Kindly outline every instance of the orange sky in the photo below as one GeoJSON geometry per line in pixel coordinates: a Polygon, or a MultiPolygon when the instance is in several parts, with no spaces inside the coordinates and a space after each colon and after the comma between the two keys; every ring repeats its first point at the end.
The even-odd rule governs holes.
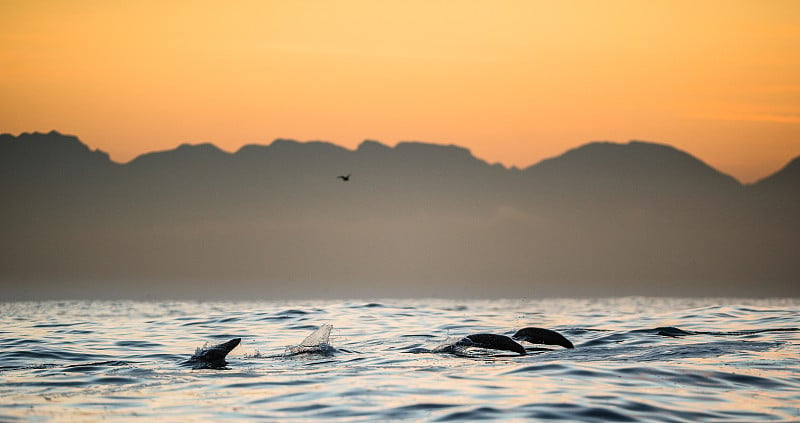
{"type": "Polygon", "coordinates": [[[671,144],[748,183],[778,170],[800,151],[800,1],[481,1],[60,1],[0,0],[0,132],[58,131],[77,135],[90,146],[109,152],[114,160],[124,162],[143,152],[173,148],[181,143],[211,141],[230,152],[247,143],[268,143],[277,137],[327,140],[351,148],[367,137],[392,144],[405,139],[464,145],[484,160],[523,167],[591,140],[647,140],[671,144]]]}

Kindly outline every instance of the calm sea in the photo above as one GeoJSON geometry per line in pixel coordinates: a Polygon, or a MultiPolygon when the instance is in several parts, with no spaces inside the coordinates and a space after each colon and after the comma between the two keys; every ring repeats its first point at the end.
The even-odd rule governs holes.
{"type": "Polygon", "coordinates": [[[800,421],[800,331],[800,299],[661,299],[636,297],[611,299],[501,300],[472,301],[431,299],[406,300],[257,302],[0,302],[0,421],[154,421],[436,421],[513,420],[616,421],[800,421]],[[474,350],[459,355],[428,352],[452,339],[479,332],[507,334],[529,325],[557,330],[575,343],[575,349],[560,348],[519,357],[502,351],[474,350]],[[226,370],[195,370],[180,364],[201,347],[218,343],[240,336],[243,342],[230,353],[226,370]],[[286,351],[326,323],[334,326],[328,343],[338,350],[331,354],[290,355],[286,351]]]}

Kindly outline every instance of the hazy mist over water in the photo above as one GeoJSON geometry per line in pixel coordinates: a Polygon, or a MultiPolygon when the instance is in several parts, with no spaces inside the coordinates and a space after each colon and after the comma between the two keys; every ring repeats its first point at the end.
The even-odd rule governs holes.
{"type": "Polygon", "coordinates": [[[157,419],[161,421],[469,421],[480,420],[693,422],[698,421],[797,421],[800,417],[800,309],[797,300],[631,298],[465,301],[430,299],[351,301],[168,302],[0,302],[0,421],[136,421],[157,419]],[[553,346],[524,355],[472,347],[458,353],[432,350],[472,333],[510,334],[527,325],[555,329],[573,342],[574,350],[553,346]],[[199,348],[232,339],[241,337],[241,344],[227,356],[227,369],[191,369],[182,364],[199,348]],[[294,347],[322,325],[334,325],[327,346],[296,355],[294,347]]]}
{"type": "Polygon", "coordinates": [[[55,132],[0,136],[0,156],[3,235],[0,239],[0,281],[5,299],[57,299],[61,298],[196,299],[418,297],[473,298],[634,295],[771,297],[800,295],[797,240],[800,230],[800,159],[753,185],[743,185],[688,154],[665,145],[644,142],[587,144],[523,170],[483,162],[461,147],[410,142],[391,147],[368,140],[352,151],[327,143],[278,140],[269,145],[249,145],[229,154],[210,144],[183,145],[173,150],[145,154],[126,164],[113,163],[103,151],[92,151],[76,138],[55,132]],[[347,182],[336,176],[352,174],[347,182]]]}

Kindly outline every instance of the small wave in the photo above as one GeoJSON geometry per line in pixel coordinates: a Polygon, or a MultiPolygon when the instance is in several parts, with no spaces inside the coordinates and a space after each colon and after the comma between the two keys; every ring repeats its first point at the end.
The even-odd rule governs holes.
{"type": "Polygon", "coordinates": [[[744,352],[760,352],[772,350],[781,344],[774,342],[740,341],[718,341],[714,342],[679,345],[662,345],[645,348],[637,354],[629,355],[629,359],[648,361],[666,361],[678,359],[693,358],[713,358],[731,355],[740,355],[744,352]]]}
{"type": "Polygon", "coordinates": [[[412,404],[404,406],[397,407],[392,410],[399,411],[420,411],[437,410],[455,407],[458,406],[454,404],[432,403],[419,403],[417,404],[412,404]]]}
{"type": "Polygon", "coordinates": [[[46,348],[40,348],[35,350],[13,350],[0,353],[0,359],[7,362],[17,360],[25,361],[48,360],[56,360],[76,362],[95,361],[101,360],[104,356],[96,354],[81,352],[80,353],[63,350],[59,350],[46,348]]]}
{"type": "MultiPolygon", "coordinates": [[[[5,348],[25,346],[29,347],[33,345],[43,345],[48,343],[44,340],[39,339],[21,338],[15,338],[13,339],[6,339],[2,340],[2,346],[5,348]]],[[[31,347],[35,349],[35,346],[31,347]]]]}
{"type": "Polygon", "coordinates": [[[51,363],[45,363],[43,364],[34,365],[14,366],[0,366],[0,372],[8,371],[23,370],[35,370],[48,369],[56,367],[59,367],[59,364],[51,363]]]}
{"type": "Polygon", "coordinates": [[[575,413],[575,415],[599,421],[607,421],[624,422],[637,421],[636,419],[607,408],[595,407],[589,407],[591,408],[586,408],[575,413]]]}
{"type": "Polygon", "coordinates": [[[576,348],[587,348],[610,345],[620,344],[624,343],[630,345],[650,344],[652,341],[645,340],[637,336],[632,336],[642,331],[631,331],[633,332],[613,333],[576,344],[576,348]]]}
{"type": "Polygon", "coordinates": [[[257,320],[270,322],[271,321],[277,321],[275,322],[290,320],[292,319],[305,320],[308,315],[325,311],[318,309],[313,309],[310,311],[298,309],[286,309],[277,312],[268,314],[264,313],[259,313],[257,319],[257,320]]]}
{"type": "Polygon", "coordinates": [[[78,372],[82,371],[86,372],[89,371],[104,370],[108,367],[112,367],[127,366],[131,364],[128,361],[112,360],[110,361],[106,361],[87,363],[75,364],[64,366],[65,371],[74,371],[78,372]]]}
{"type": "Polygon", "coordinates": [[[301,316],[306,315],[311,313],[309,312],[298,309],[288,309],[275,313],[275,315],[280,316],[301,316]]]}
{"type": "Polygon", "coordinates": [[[114,376],[107,377],[99,377],[91,379],[91,383],[101,385],[126,385],[138,383],[138,380],[133,378],[114,376]]]}
{"type": "Polygon", "coordinates": [[[744,387],[758,390],[769,389],[773,390],[788,389],[795,390],[792,385],[776,379],[739,373],[717,371],[713,372],[699,371],[689,368],[672,368],[668,370],[641,366],[616,369],[613,373],[628,379],[645,380],[649,379],[660,384],[664,382],[702,388],[731,389],[735,387],[744,387]]]}
{"type": "Polygon", "coordinates": [[[526,366],[504,373],[505,374],[532,373],[556,372],[560,372],[568,370],[568,366],[560,364],[550,363],[548,364],[541,364],[526,366]]]}
{"type": "Polygon", "coordinates": [[[95,331],[91,330],[72,329],[68,330],[58,330],[54,333],[73,335],[89,335],[95,333],[95,331]]]}
{"type": "Polygon", "coordinates": [[[678,337],[694,335],[730,336],[743,336],[771,332],[793,332],[798,331],[798,328],[769,328],[744,330],[726,331],[699,331],[685,330],[675,327],[657,327],[652,329],[644,329],[631,331],[631,333],[653,333],[657,335],[671,337],[678,337]]]}
{"type": "Polygon", "coordinates": [[[490,419],[503,417],[506,413],[502,410],[492,407],[481,406],[470,410],[454,412],[446,415],[435,420],[436,421],[469,421],[490,419]]]}
{"type": "Polygon", "coordinates": [[[295,406],[279,408],[274,411],[293,413],[301,413],[326,409],[331,407],[331,405],[323,404],[306,404],[308,405],[295,406]]]}
{"type": "Polygon", "coordinates": [[[763,377],[737,373],[715,372],[711,376],[723,380],[735,385],[740,385],[749,386],[758,389],[780,389],[790,387],[785,383],[772,379],[763,377]]]}
{"type": "Polygon", "coordinates": [[[454,305],[456,306],[448,307],[443,307],[442,310],[449,311],[461,312],[466,311],[470,308],[469,307],[465,305],[454,305]]]}
{"type": "Polygon", "coordinates": [[[374,302],[370,302],[372,303],[367,303],[360,305],[355,305],[348,307],[351,308],[357,309],[362,308],[383,308],[388,307],[383,304],[374,302]]]}
{"type": "Polygon", "coordinates": [[[87,322],[75,322],[73,323],[41,323],[32,325],[32,327],[37,328],[52,328],[69,327],[87,324],[87,322]]]}
{"type": "Polygon", "coordinates": [[[426,333],[421,333],[419,334],[403,334],[398,337],[403,338],[435,338],[438,336],[426,333]]]}
{"type": "Polygon", "coordinates": [[[763,329],[741,330],[734,331],[718,332],[696,331],[693,333],[705,335],[728,336],[742,336],[751,335],[770,332],[795,332],[799,330],[798,328],[767,328],[763,329]]]}
{"type": "Polygon", "coordinates": [[[212,325],[216,321],[212,319],[197,320],[193,319],[190,320],[194,320],[195,321],[191,321],[181,324],[181,326],[188,327],[192,326],[205,325],[212,325]]]}
{"type": "Polygon", "coordinates": [[[117,346],[129,348],[157,348],[163,346],[160,344],[158,344],[147,341],[133,340],[124,340],[115,342],[116,347],[117,346]]]}
{"type": "Polygon", "coordinates": [[[571,336],[584,336],[596,333],[604,335],[578,343],[578,348],[585,348],[619,344],[632,345],[649,345],[658,344],[662,342],[653,336],[676,339],[695,336],[737,337],[742,336],[750,337],[761,334],[773,332],[797,332],[799,328],[771,328],[724,331],[708,331],[690,330],[669,326],[662,326],[653,328],[637,329],[621,332],[597,329],[578,329],[564,330],[571,336]]]}
{"type": "Polygon", "coordinates": [[[315,330],[319,327],[317,325],[309,324],[298,324],[294,325],[287,325],[286,328],[292,330],[315,330]]]}

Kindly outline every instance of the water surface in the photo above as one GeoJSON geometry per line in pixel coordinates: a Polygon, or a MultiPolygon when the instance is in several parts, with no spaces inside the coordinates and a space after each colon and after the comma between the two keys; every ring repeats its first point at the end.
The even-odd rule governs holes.
{"type": "Polygon", "coordinates": [[[255,302],[93,302],[85,301],[0,303],[0,421],[95,420],[241,421],[246,420],[288,421],[309,419],[331,421],[419,420],[429,421],[506,420],[635,421],[798,421],[800,415],[800,308],[798,299],[765,300],[620,298],[592,300],[509,300],[477,301],[428,299],[410,300],[255,302]],[[509,335],[526,325],[555,329],[574,342],[576,349],[553,347],[548,351],[520,356],[508,352],[472,350],[465,354],[419,353],[471,333],[485,332],[509,335]],[[242,343],[229,355],[227,368],[194,370],[180,365],[199,348],[241,336],[242,343]],[[333,326],[329,343],[338,350],[332,354],[285,354],[325,323],[333,326]]]}

